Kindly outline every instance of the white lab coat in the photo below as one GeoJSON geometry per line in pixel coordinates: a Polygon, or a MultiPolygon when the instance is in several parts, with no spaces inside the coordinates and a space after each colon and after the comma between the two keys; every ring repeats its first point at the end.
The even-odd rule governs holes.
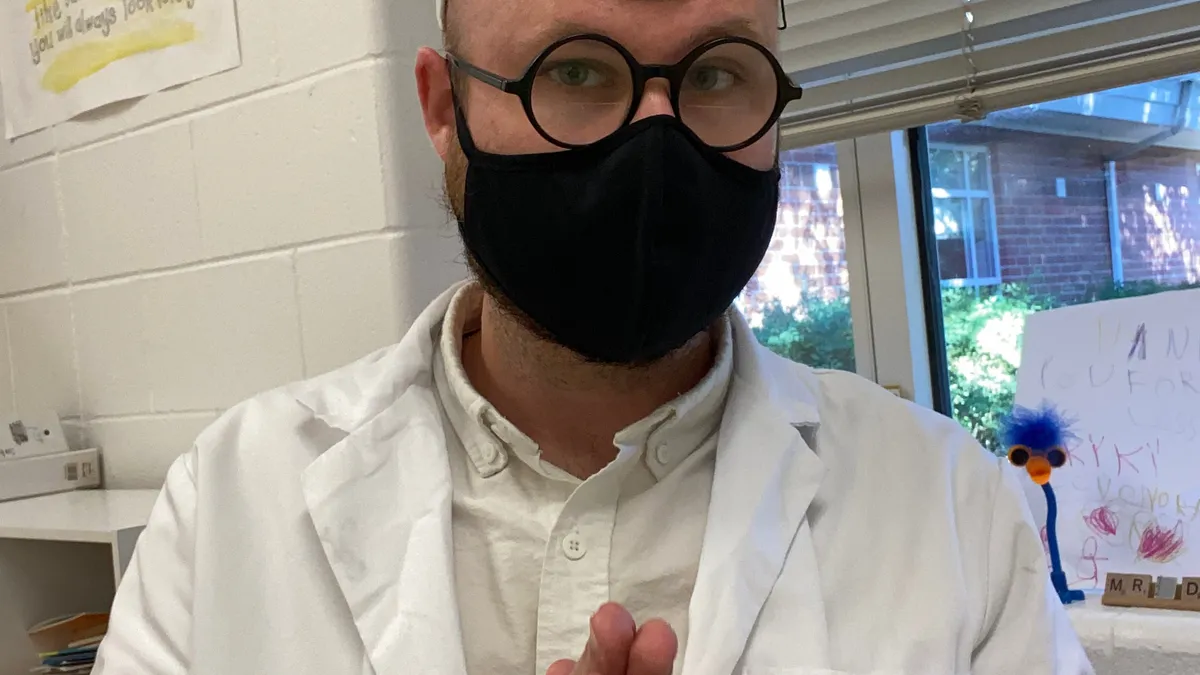
{"type": "MultiPolygon", "coordinates": [[[[848,373],[815,371],[783,360],[759,347],[742,319],[735,320],[735,373],[722,423],[708,520],[693,598],[683,675],[1076,675],[1092,672],[1062,608],[1049,592],[1043,550],[1014,477],[954,423],[848,373]]],[[[452,569],[451,485],[443,426],[430,382],[435,337],[452,296],[447,292],[423,313],[401,343],[320,378],[265,393],[234,408],[201,435],[194,449],[175,463],[117,595],[95,675],[463,675],[464,660],[452,569]]]]}

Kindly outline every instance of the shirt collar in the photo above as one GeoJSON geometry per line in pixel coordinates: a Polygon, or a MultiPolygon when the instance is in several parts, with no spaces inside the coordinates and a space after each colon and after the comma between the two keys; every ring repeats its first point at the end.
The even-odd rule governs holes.
{"type": "MultiPolygon", "coordinates": [[[[542,460],[536,443],[507,420],[474,388],[466,374],[461,357],[463,337],[479,328],[484,293],[477,284],[467,284],[456,293],[444,318],[438,348],[434,356],[434,375],[440,400],[472,463],[483,477],[490,477],[504,470],[513,455],[547,478],[578,482],[572,475],[542,460]]],[[[660,480],[680,464],[718,430],[732,375],[734,356],[732,328],[728,317],[723,317],[716,327],[717,351],[713,366],[705,377],[692,389],[615,435],[614,444],[626,454],[630,451],[640,452],[653,475],[660,480]]]]}

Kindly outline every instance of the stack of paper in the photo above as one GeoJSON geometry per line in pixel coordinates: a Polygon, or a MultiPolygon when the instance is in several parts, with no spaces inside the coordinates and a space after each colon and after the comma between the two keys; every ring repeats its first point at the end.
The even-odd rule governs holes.
{"type": "Polygon", "coordinates": [[[83,674],[90,673],[94,663],[99,645],[107,631],[108,615],[104,613],[86,613],[58,617],[42,622],[29,630],[30,639],[38,650],[41,665],[32,669],[31,673],[78,673],[83,674]]]}

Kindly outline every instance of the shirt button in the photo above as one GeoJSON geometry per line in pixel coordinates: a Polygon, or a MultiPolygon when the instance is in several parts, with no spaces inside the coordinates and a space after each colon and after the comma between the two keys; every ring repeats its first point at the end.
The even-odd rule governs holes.
{"type": "Polygon", "coordinates": [[[670,459],[669,447],[665,444],[657,447],[655,451],[655,457],[658,463],[664,465],[668,464],[670,459]]]}
{"type": "Polygon", "coordinates": [[[581,536],[576,532],[571,532],[564,537],[562,543],[562,547],[564,554],[569,560],[576,561],[584,557],[586,553],[586,547],[581,536]]]}

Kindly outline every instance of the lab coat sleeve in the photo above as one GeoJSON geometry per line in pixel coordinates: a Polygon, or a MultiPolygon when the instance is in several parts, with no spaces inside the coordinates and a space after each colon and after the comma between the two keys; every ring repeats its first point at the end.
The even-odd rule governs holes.
{"type": "Polygon", "coordinates": [[[190,453],[179,458],[169,470],[165,484],[152,510],[147,526],[140,536],[133,556],[115,596],[107,635],[99,650],[93,675],[183,675],[189,672],[192,619],[196,487],[193,471],[194,454],[190,453]]]}
{"type": "Polygon", "coordinates": [[[999,461],[989,541],[987,583],[987,606],[982,634],[975,650],[972,666],[972,675],[1095,675],[1065,610],[1050,584],[1047,564],[1040,536],[1015,474],[999,461]]]}

